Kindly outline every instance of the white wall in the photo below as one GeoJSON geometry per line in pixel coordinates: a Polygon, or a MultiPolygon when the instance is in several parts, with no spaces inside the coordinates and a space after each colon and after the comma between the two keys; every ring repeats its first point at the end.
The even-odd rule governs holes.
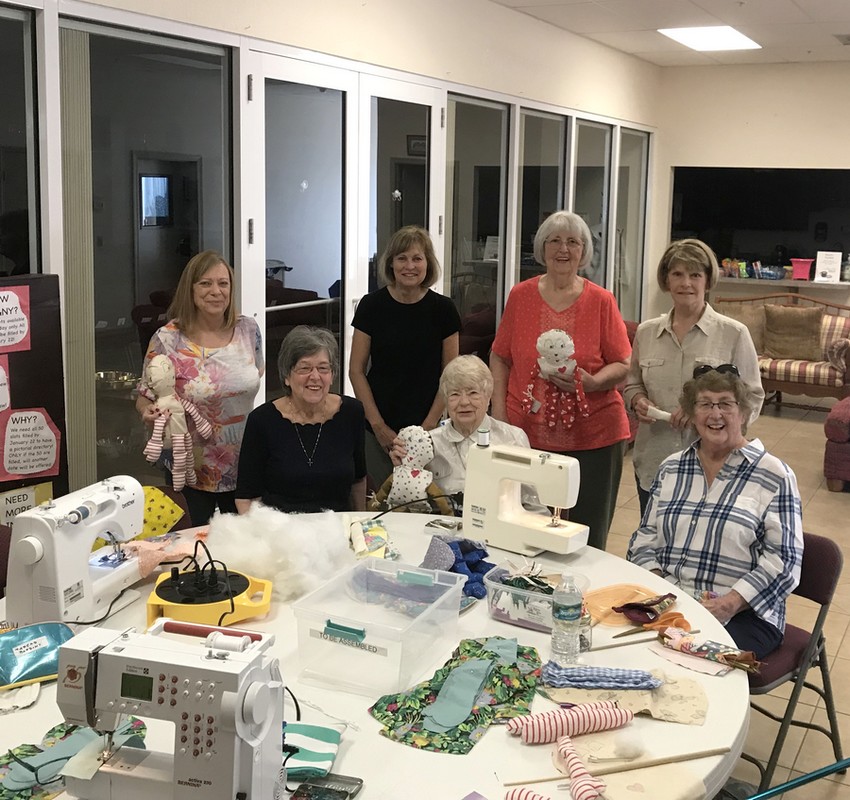
{"type": "Polygon", "coordinates": [[[180,0],[94,0],[96,4],[157,16],[281,43],[444,80],[502,92],[647,125],[653,125],[661,68],[569,33],[486,0],[262,0],[180,0]]]}

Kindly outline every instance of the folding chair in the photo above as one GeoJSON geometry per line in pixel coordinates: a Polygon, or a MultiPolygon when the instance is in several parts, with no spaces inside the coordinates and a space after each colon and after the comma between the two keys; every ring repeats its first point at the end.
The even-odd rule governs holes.
{"type": "Polygon", "coordinates": [[[783,716],[778,716],[753,702],[751,707],[781,724],[772,750],[766,766],[753,756],[742,754],[743,758],[756,765],[760,773],[759,791],[763,792],[769,787],[791,724],[819,731],[831,740],[836,761],[841,761],[843,757],[823,631],[830,605],[842,570],[843,558],[840,548],[830,538],[804,532],[804,548],[800,583],[793,593],[821,605],[813,628],[810,632],[787,623],[782,644],[768,656],[759,674],[750,676],[750,695],[764,695],[790,680],[794,685],[783,716]],[[804,686],[814,691],[822,698],[828,716],[829,728],[792,718],[804,686]],[[823,688],[806,681],[808,670],[815,666],[820,669],[823,688]]]}

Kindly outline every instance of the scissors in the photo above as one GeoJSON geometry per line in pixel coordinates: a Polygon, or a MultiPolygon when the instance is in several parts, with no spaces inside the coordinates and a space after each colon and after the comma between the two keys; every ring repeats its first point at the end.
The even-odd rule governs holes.
{"type": "Polygon", "coordinates": [[[689,633],[691,629],[691,624],[687,621],[682,613],[674,611],[668,611],[663,613],[653,621],[644,624],[614,635],[612,638],[618,638],[647,630],[663,630],[669,627],[677,628],[689,633]]]}

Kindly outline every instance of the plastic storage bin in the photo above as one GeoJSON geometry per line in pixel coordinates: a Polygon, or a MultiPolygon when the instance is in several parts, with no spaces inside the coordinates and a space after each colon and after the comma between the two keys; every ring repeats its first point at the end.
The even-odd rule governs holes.
{"type": "Polygon", "coordinates": [[[325,584],[292,605],[298,627],[299,679],[305,682],[375,697],[407,688],[426,677],[427,668],[444,663],[458,642],[456,632],[462,588],[466,578],[462,575],[369,558],[334,577],[325,584]]]}
{"type": "MultiPolygon", "coordinates": [[[[548,633],[551,629],[551,614],[552,596],[517,588],[503,584],[500,579],[508,571],[505,564],[500,564],[485,574],[484,581],[487,591],[488,610],[492,618],[504,622],[548,633]]],[[[583,594],[589,589],[589,582],[585,575],[572,572],[577,586],[583,594]]]]}

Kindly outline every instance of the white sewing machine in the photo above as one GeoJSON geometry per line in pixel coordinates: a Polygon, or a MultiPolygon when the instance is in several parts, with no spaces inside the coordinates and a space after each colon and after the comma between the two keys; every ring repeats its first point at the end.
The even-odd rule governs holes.
{"type": "Polygon", "coordinates": [[[13,519],[6,592],[6,618],[21,624],[43,621],[67,622],[96,620],[104,617],[109,607],[113,613],[138,598],[138,593],[126,588],[140,580],[137,559],[123,553],[116,543],[127,541],[141,533],[144,513],[144,492],[139,482],[130,476],[116,476],[21,513],[13,519]],[[93,543],[99,536],[111,544],[92,553],[93,543]]]}
{"type": "Polygon", "coordinates": [[[282,773],[282,729],[283,689],[278,660],[268,654],[275,636],[251,631],[179,622],[160,617],[147,633],[89,628],[60,646],[56,701],[67,722],[89,726],[106,735],[105,744],[97,743],[97,753],[81,751],[63,769],[68,794],[86,800],[199,800],[271,800],[279,796],[282,773]],[[112,734],[125,714],[174,723],[173,753],[127,747],[112,750],[112,734]]]}
{"type": "Polygon", "coordinates": [[[567,456],[507,445],[479,445],[469,448],[464,496],[463,525],[464,536],[482,538],[491,546],[533,557],[544,551],[566,554],[586,546],[589,532],[586,525],[560,520],[560,509],[575,506],[580,480],[580,467],[578,461],[567,456]],[[521,502],[521,484],[529,484],[537,489],[541,502],[555,509],[551,516],[526,511],[521,502]]]}

